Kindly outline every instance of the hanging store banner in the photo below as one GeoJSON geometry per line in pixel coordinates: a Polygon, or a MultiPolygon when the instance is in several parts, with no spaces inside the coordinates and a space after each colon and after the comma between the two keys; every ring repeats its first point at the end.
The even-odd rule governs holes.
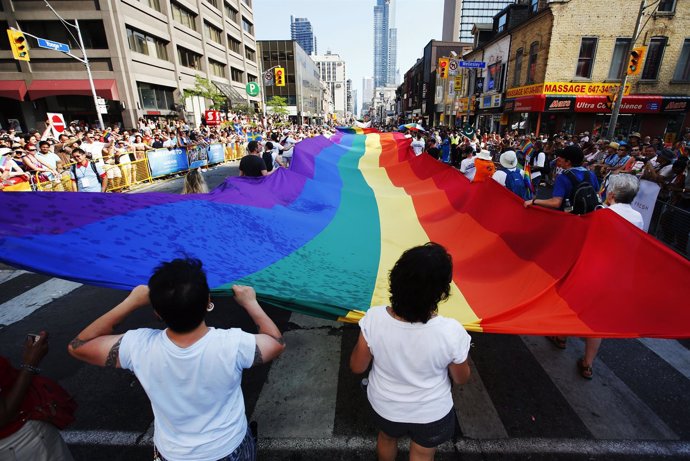
{"type": "MultiPolygon", "coordinates": [[[[662,100],[661,96],[628,96],[623,98],[619,113],[635,114],[633,113],[651,114],[660,112],[662,100]]],[[[603,96],[594,97],[592,96],[577,96],[575,104],[575,112],[592,113],[611,112],[607,105],[607,98],[603,96]]]]}

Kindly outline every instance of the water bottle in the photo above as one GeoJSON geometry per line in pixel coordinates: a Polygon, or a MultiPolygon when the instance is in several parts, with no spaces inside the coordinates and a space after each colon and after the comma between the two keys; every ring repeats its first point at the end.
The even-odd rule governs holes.
{"type": "Polygon", "coordinates": [[[568,213],[572,213],[573,209],[573,207],[569,199],[566,198],[564,202],[564,209],[563,207],[564,212],[568,213]]]}

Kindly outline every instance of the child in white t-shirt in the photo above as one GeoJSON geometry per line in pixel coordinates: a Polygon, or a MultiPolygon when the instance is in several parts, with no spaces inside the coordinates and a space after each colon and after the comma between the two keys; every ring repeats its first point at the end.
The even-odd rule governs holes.
{"type": "Polygon", "coordinates": [[[451,380],[457,384],[464,384],[469,379],[470,369],[467,361],[470,344],[470,337],[460,323],[453,319],[443,317],[437,314],[437,305],[448,298],[452,279],[452,258],[442,246],[431,242],[405,251],[390,273],[390,306],[371,307],[359,322],[361,333],[350,359],[350,367],[354,373],[364,373],[373,361],[368,378],[367,393],[379,431],[377,443],[377,453],[380,460],[394,460],[397,453],[397,439],[405,435],[411,438],[410,459],[432,459],[437,446],[453,437],[456,424],[456,417],[451,394],[451,380]]]}

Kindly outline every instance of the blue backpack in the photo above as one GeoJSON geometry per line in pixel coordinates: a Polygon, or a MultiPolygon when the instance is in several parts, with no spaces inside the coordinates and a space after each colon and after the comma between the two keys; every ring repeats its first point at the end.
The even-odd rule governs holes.
{"type": "Polygon", "coordinates": [[[514,193],[524,200],[529,199],[531,195],[531,191],[526,183],[526,179],[523,175],[523,171],[518,168],[514,172],[507,169],[502,169],[506,174],[506,179],[505,184],[507,189],[514,193]]]}

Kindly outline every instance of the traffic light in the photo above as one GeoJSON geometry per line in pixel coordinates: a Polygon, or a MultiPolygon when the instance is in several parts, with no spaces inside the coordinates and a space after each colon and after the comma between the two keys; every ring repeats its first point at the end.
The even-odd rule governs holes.
{"type": "Polygon", "coordinates": [[[438,63],[438,74],[439,78],[447,78],[448,74],[449,62],[449,58],[439,58],[438,63]]]}
{"type": "Polygon", "coordinates": [[[12,29],[7,29],[7,31],[11,48],[14,59],[24,61],[30,61],[29,50],[28,43],[23,33],[20,31],[12,29]]]}
{"type": "Polygon", "coordinates": [[[642,64],[646,49],[646,47],[642,46],[634,48],[630,51],[630,55],[627,70],[627,75],[637,75],[641,72],[642,68],[642,64]]]}
{"type": "Polygon", "coordinates": [[[281,87],[285,86],[285,72],[284,68],[280,67],[276,67],[274,71],[275,81],[275,85],[279,87],[281,87]]]}

